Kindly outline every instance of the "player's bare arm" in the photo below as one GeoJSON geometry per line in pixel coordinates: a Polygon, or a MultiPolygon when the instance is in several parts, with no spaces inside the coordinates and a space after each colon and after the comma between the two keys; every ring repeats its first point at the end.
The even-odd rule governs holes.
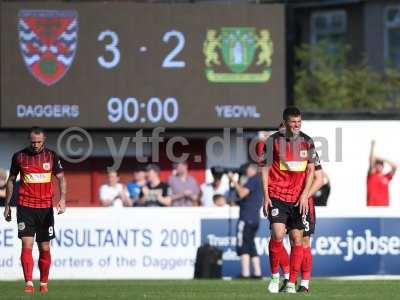
{"type": "Polygon", "coordinates": [[[267,166],[262,166],[261,168],[260,166],[260,171],[263,193],[264,196],[263,213],[266,218],[268,215],[268,210],[271,206],[272,208],[272,202],[269,196],[268,186],[269,176],[269,167],[267,166]]]}
{"type": "Polygon", "coordinates": [[[7,222],[10,222],[11,220],[11,211],[10,202],[13,194],[16,178],[16,176],[14,175],[10,175],[7,181],[6,188],[6,195],[4,213],[4,217],[7,222]]]}
{"type": "Polygon", "coordinates": [[[314,163],[308,163],[306,172],[306,176],[305,185],[299,199],[298,203],[300,211],[300,213],[304,215],[308,213],[308,200],[309,192],[313,182],[314,178],[315,167],[314,163]]]}
{"type": "Polygon", "coordinates": [[[65,177],[63,172],[56,174],[56,178],[58,179],[60,194],[60,198],[59,202],[57,206],[57,210],[58,214],[61,214],[65,212],[66,210],[66,190],[67,186],[65,177]]]}

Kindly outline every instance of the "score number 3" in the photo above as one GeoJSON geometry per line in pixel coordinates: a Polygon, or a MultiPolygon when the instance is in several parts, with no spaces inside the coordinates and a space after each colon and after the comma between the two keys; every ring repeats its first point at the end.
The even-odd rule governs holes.
{"type": "MultiPolygon", "coordinates": [[[[119,38],[117,33],[110,30],[106,30],[101,32],[98,36],[97,40],[100,42],[104,41],[107,37],[111,39],[111,41],[105,45],[105,51],[110,52],[112,56],[112,58],[108,60],[103,57],[105,56],[99,56],[97,60],[100,66],[104,68],[109,69],[116,67],[119,63],[121,57],[119,47],[118,49],[119,38]]],[[[162,39],[164,43],[168,43],[172,38],[177,38],[177,44],[175,48],[165,57],[162,63],[162,68],[184,68],[186,65],[185,61],[179,60],[175,60],[176,56],[182,51],[185,45],[185,38],[182,32],[173,30],[165,33],[162,39]]]]}
{"type": "Polygon", "coordinates": [[[99,35],[97,40],[100,41],[98,42],[103,41],[106,37],[110,37],[111,38],[111,42],[105,45],[105,50],[112,53],[112,59],[108,61],[102,56],[98,57],[97,60],[100,66],[104,68],[109,69],[113,68],[117,66],[120,60],[120,52],[118,48],[117,48],[119,40],[119,38],[116,32],[109,30],[105,30],[107,31],[102,31],[99,35]]]}

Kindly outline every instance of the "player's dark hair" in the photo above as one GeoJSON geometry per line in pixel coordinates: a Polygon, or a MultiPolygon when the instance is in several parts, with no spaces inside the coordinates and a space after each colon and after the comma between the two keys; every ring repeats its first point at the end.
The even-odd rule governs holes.
{"type": "Polygon", "coordinates": [[[282,116],[284,121],[286,121],[290,118],[288,117],[296,117],[301,116],[301,112],[300,111],[297,107],[293,106],[289,106],[283,111],[283,115],[282,116]]]}
{"type": "Polygon", "coordinates": [[[45,130],[43,128],[36,126],[32,127],[31,127],[29,131],[29,135],[33,133],[34,134],[41,134],[45,135],[45,130]]]}

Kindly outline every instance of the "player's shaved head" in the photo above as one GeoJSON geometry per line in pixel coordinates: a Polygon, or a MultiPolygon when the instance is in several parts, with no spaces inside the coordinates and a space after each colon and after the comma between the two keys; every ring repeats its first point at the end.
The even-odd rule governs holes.
{"type": "Polygon", "coordinates": [[[32,127],[31,127],[29,131],[29,135],[33,134],[37,135],[41,135],[41,134],[45,135],[45,130],[43,128],[36,126],[32,127]]]}
{"type": "Polygon", "coordinates": [[[31,149],[35,152],[38,152],[42,150],[44,146],[45,138],[45,132],[43,128],[39,127],[32,127],[29,131],[29,137],[31,145],[31,149]]]}

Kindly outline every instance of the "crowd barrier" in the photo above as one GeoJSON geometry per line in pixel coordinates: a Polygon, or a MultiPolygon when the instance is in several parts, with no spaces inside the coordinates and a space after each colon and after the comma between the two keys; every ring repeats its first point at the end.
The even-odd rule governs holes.
{"type": "MultiPolygon", "coordinates": [[[[223,276],[234,277],[240,275],[240,262],[235,251],[238,208],[71,208],[63,215],[56,215],[55,233],[56,237],[52,242],[52,262],[51,277],[57,279],[193,279],[195,257],[197,249],[202,243],[208,243],[223,249],[223,276]]],[[[369,210],[356,216],[331,211],[325,208],[317,210],[318,215],[317,228],[312,244],[314,259],[313,276],[346,276],[351,275],[400,274],[400,233],[400,218],[387,209],[369,210]]],[[[22,278],[22,271],[20,267],[20,243],[17,237],[17,227],[14,208],[13,223],[0,222],[0,280],[11,280],[22,278]]],[[[268,220],[262,219],[256,241],[257,251],[261,257],[263,276],[269,276],[268,255],[268,239],[269,233],[268,220]]],[[[38,271],[35,267],[34,277],[38,277],[38,271]]],[[[34,254],[36,262],[38,253],[36,248],[34,254]]]]}

